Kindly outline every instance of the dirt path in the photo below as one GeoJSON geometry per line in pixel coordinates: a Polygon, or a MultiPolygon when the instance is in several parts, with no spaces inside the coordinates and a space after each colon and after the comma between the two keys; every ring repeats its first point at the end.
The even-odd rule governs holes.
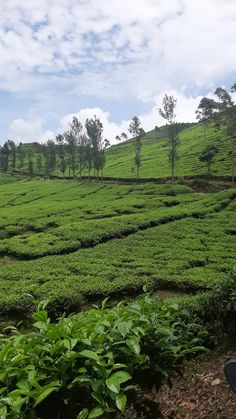
{"type": "Polygon", "coordinates": [[[198,419],[202,418],[207,419],[236,419],[236,395],[231,390],[225,378],[223,370],[224,362],[229,357],[236,357],[236,348],[234,351],[217,354],[210,354],[198,358],[186,364],[184,370],[183,377],[178,376],[173,379],[173,385],[172,390],[166,386],[163,386],[158,394],[153,394],[152,399],[159,402],[163,419],[198,419]]]}

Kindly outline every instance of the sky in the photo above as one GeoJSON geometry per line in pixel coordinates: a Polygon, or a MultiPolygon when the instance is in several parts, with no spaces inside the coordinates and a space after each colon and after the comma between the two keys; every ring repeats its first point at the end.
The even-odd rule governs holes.
{"type": "Polygon", "coordinates": [[[157,110],[165,93],[172,94],[177,98],[177,120],[183,122],[195,121],[195,111],[202,96],[211,95],[219,85],[229,89],[236,80],[236,0],[39,0],[0,0],[1,11],[0,16],[0,145],[8,139],[18,142],[45,141],[68,129],[68,125],[75,114],[82,123],[95,114],[102,121],[104,128],[104,136],[114,143],[115,136],[128,131],[129,122],[134,115],[139,116],[144,130],[149,130],[164,123],[157,110]]]}

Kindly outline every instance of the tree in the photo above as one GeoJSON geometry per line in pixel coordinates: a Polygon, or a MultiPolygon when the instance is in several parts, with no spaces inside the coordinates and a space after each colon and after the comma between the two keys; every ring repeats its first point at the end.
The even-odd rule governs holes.
{"type": "Polygon", "coordinates": [[[196,117],[199,121],[200,122],[204,124],[204,137],[206,141],[206,133],[207,127],[210,121],[213,116],[216,109],[217,109],[217,105],[215,101],[212,99],[205,97],[204,96],[201,100],[197,109],[195,112],[197,116],[196,117]]]}
{"type": "Polygon", "coordinates": [[[105,162],[104,143],[102,135],[103,133],[103,125],[99,119],[94,114],[94,118],[86,119],[86,121],[85,125],[90,142],[92,154],[92,162],[94,169],[95,171],[96,169],[97,176],[99,175],[99,171],[104,169],[105,162]]]}
{"type": "Polygon", "coordinates": [[[122,139],[120,140],[126,141],[128,138],[127,134],[124,132],[122,132],[120,138],[122,139]]]}
{"type": "Polygon", "coordinates": [[[83,126],[82,125],[80,121],[79,122],[76,116],[74,116],[71,124],[70,125],[70,130],[72,135],[73,141],[70,142],[71,147],[70,152],[71,150],[71,160],[73,176],[75,176],[75,171],[77,168],[77,151],[79,154],[79,160],[78,158],[80,176],[81,178],[84,164],[84,149],[83,145],[84,137],[82,133],[83,126]]]}
{"type": "Polygon", "coordinates": [[[218,149],[215,145],[207,145],[199,156],[199,160],[203,163],[206,164],[208,172],[208,175],[211,176],[211,168],[213,161],[214,157],[215,157],[219,150],[218,149]]]}
{"type": "Polygon", "coordinates": [[[16,152],[17,148],[15,142],[12,140],[8,140],[7,144],[8,142],[9,153],[11,156],[12,170],[14,170],[16,166],[16,152]]]}
{"type": "Polygon", "coordinates": [[[62,134],[58,134],[56,137],[56,141],[58,148],[59,165],[59,169],[63,176],[63,178],[65,177],[65,173],[67,164],[66,165],[65,150],[65,139],[63,135],[62,134]]]}
{"type": "Polygon", "coordinates": [[[141,138],[144,133],[144,130],[140,127],[141,123],[138,117],[134,116],[132,119],[131,123],[129,125],[129,131],[133,137],[134,139],[134,146],[135,154],[134,163],[136,167],[136,177],[139,178],[139,174],[141,163],[141,149],[142,145],[141,142],[141,138]]]}
{"type": "Polygon", "coordinates": [[[75,138],[71,129],[68,129],[63,135],[65,139],[67,152],[68,154],[68,159],[69,175],[69,179],[71,176],[71,169],[72,171],[74,176],[76,168],[76,138],[75,138]]]}
{"type": "Polygon", "coordinates": [[[218,99],[218,108],[221,112],[226,110],[234,104],[230,95],[226,90],[221,87],[219,87],[215,90],[214,95],[216,95],[218,99]]]}
{"type": "Polygon", "coordinates": [[[8,142],[5,142],[2,148],[2,159],[1,168],[3,173],[6,173],[8,171],[9,163],[9,158],[10,152],[8,142]]]}
{"type": "MultiPolygon", "coordinates": [[[[227,124],[226,133],[227,135],[230,139],[230,149],[228,153],[228,154],[230,161],[231,167],[232,183],[234,183],[235,177],[236,156],[236,105],[233,103],[229,109],[227,110],[226,117],[227,124]]],[[[231,92],[235,92],[236,90],[236,82],[231,88],[231,92]]]]}
{"type": "Polygon", "coordinates": [[[22,142],[20,142],[17,148],[18,164],[19,169],[22,169],[24,164],[25,155],[26,155],[24,146],[23,146],[22,142]]]}
{"type": "Polygon", "coordinates": [[[56,166],[56,148],[55,144],[53,140],[49,140],[44,144],[42,144],[42,151],[44,159],[44,173],[46,178],[50,178],[54,171],[56,166]]]}
{"type": "Polygon", "coordinates": [[[43,162],[42,155],[41,153],[37,153],[36,158],[36,165],[38,173],[39,174],[43,173],[42,172],[43,166],[43,162]]]}
{"type": "Polygon", "coordinates": [[[104,148],[106,149],[110,147],[110,143],[108,139],[105,139],[104,142],[104,148]]]}
{"type": "Polygon", "coordinates": [[[217,97],[218,101],[216,102],[217,112],[214,114],[216,127],[218,128],[218,129],[222,127],[225,128],[225,135],[226,133],[226,125],[227,113],[229,109],[233,106],[233,102],[231,97],[229,93],[224,89],[222,87],[218,87],[213,94],[217,97]]]}
{"type": "Polygon", "coordinates": [[[178,157],[178,151],[179,141],[178,132],[178,128],[177,124],[175,120],[176,116],[175,111],[177,104],[177,99],[170,95],[165,94],[165,95],[162,101],[163,108],[159,108],[159,113],[167,122],[167,129],[168,141],[167,139],[169,150],[169,162],[170,164],[172,181],[174,180],[175,170],[175,164],[178,157]]]}
{"type": "Polygon", "coordinates": [[[55,142],[52,140],[48,140],[46,143],[48,151],[48,157],[49,171],[49,175],[53,175],[54,171],[56,167],[56,149],[55,142]]]}
{"type": "Polygon", "coordinates": [[[115,138],[117,142],[120,142],[121,141],[121,137],[118,135],[117,134],[115,138]]]}

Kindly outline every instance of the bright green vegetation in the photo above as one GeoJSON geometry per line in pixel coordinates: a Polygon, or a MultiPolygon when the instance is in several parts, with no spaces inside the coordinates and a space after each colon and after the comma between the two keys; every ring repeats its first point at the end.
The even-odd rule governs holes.
{"type": "Polygon", "coordinates": [[[29,310],[29,302],[24,293],[32,292],[37,296],[50,296],[54,302],[54,308],[72,310],[81,305],[81,295],[94,299],[97,296],[139,293],[145,283],[150,287],[198,290],[211,288],[222,281],[235,262],[235,204],[236,190],[232,189],[212,194],[198,194],[185,185],[113,185],[59,181],[39,181],[25,181],[0,186],[0,315],[29,310]]]}
{"type": "Polygon", "coordinates": [[[174,371],[178,371],[183,360],[202,351],[222,338],[229,325],[228,312],[232,316],[235,299],[235,284],[233,276],[225,281],[213,291],[195,297],[178,300],[161,301],[147,296],[127,305],[120,303],[116,308],[106,309],[106,299],[99,308],[68,317],[62,316],[56,323],[52,323],[45,308],[47,301],[36,303],[36,311],[33,315],[32,331],[23,334],[16,327],[8,327],[4,333],[10,333],[9,337],[0,335],[0,386],[1,390],[0,407],[1,419],[64,419],[115,418],[117,410],[126,417],[126,409],[131,403],[139,418],[141,413],[148,417],[159,417],[158,402],[150,406],[150,400],[145,398],[143,387],[148,394],[154,385],[158,388],[163,380],[170,377],[174,371]]]}
{"type": "MultiPolygon", "coordinates": [[[[138,392],[140,381],[148,373],[150,379],[157,383],[177,367],[186,356],[203,350],[202,346],[207,334],[206,328],[200,324],[196,316],[186,310],[182,311],[178,304],[164,304],[146,297],[146,299],[135,302],[127,306],[121,305],[111,310],[105,308],[105,301],[102,308],[67,318],[63,317],[55,324],[50,322],[43,302],[38,305],[38,309],[33,315],[33,331],[23,334],[16,329],[12,328],[13,335],[8,339],[0,337],[0,386],[1,390],[0,409],[1,418],[42,419],[60,419],[112,418],[117,410],[124,413],[126,409],[127,399],[131,400],[138,392]]],[[[137,405],[139,413],[142,402],[139,394],[139,406],[137,405]]]]}
{"type": "MultiPolygon", "coordinates": [[[[207,175],[207,170],[204,164],[199,161],[199,155],[207,144],[213,144],[217,146],[219,151],[212,166],[212,176],[231,176],[231,165],[228,153],[231,148],[230,139],[225,136],[225,129],[219,130],[210,125],[206,130],[206,138],[205,135],[205,128],[203,124],[198,124],[184,130],[180,134],[179,158],[176,165],[176,177],[200,175],[207,175]]],[[[140,176],[142,178],[164,178],[170,176],[170,171],[168,159],[168,151],[163,128],[158,132],[154,130],[147,133],[144,137],[142,141],[140,176]]],[[[124,178],[135,177],[131,170],[134,166],[134,153],[132,140],[112,147],[106,152],[106,165],[104,171],[105,176],[124,178]]]]}

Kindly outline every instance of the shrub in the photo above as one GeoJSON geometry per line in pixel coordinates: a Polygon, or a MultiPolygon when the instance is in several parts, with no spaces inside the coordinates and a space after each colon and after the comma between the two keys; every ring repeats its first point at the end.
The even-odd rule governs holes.
{"type": "Polygon", "coordinates": [[[1,391],[0,408],[1,418],[65,418],[85,418],[108,417],[118,410],[124,412],[131,394],[135,392],[143,374],[148,371],[157,381],[169,375],[170,371],[177,367],[186,356],[202,350],[201,344],[205,337],[205,329],[192,318],[190,323],[188,314],[182,312],[178,304],[165,304],[148,297],[127,306],[120,304],[112,309],[105,309],[105,300],[101,308],[67,318],[63,316],[55,324],[51,323],[46,310],[46,302],[37,303],[37,309],[33,316],[33,331],[23,334],[11,326],[12,335],[8,338],[2,335],[0,341],[0,379],[1,391]]]}

